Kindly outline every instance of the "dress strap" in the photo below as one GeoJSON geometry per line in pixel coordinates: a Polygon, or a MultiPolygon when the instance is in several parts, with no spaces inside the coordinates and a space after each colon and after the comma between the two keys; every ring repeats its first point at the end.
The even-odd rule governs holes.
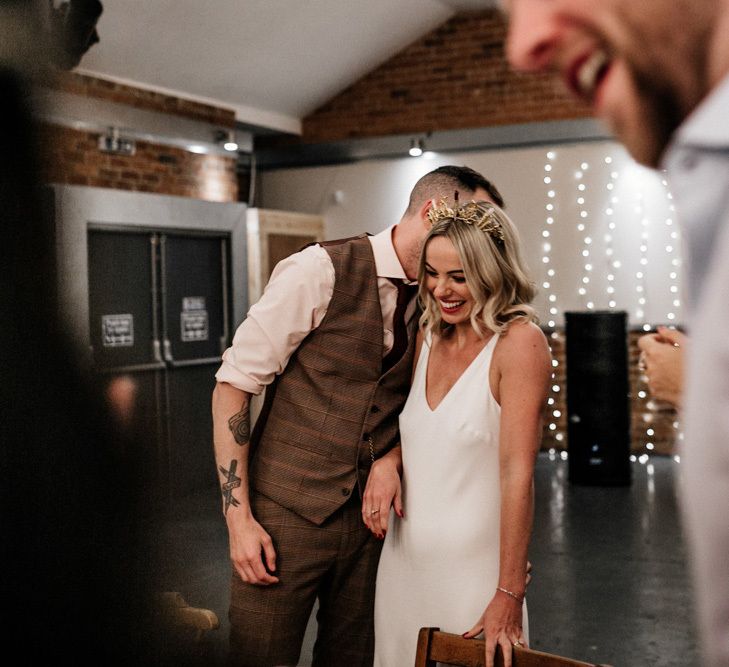
{"type": "Polygon", "coordinates": [[[428,364],[429,354],[432,342],[432,337],[429,331],[426,331],[424,337],[418,357],[414,362],[415,364],[415,372],[413,378],[412,386],[411,391],[425,374],[428,364]]]}
{"type": "Polygon", "coordinates": [[[500,334],[494,333],[486,344],[483,349],[479,354],[481,358],[478,364],[489,368],[492,360],[494,350],[498,341],[500,334]]]}

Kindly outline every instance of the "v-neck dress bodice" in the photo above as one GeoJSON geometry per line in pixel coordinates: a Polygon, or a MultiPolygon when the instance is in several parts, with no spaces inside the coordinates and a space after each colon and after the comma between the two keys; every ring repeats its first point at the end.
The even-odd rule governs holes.
{"type": "MultiPolygon", "coordinates": [[[[404,518],[400,519],[392,512],[378,570],[375,609],[375,667],[400,667],[414,662],[419,627],[434,626],[444,631],[462,634],[474,625],[493,596],[498,583],[499,565],[500,492],[499,481],[499,441],[500,407],[490,391],[489,370],[499,336],[494,334],[435,408],[431,409],[426,398],[426,385],[430,340],[426,339],[419,355],[410,393],[400,418],[400,432],[403,462],[403,496],[404,518]]],[[[524,629],[527,634],[525,603],[524,608],[524,629]]]]}

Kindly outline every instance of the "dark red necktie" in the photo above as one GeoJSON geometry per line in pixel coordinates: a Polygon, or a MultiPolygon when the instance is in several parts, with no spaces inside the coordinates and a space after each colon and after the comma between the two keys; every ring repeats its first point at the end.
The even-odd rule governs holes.
{"type": "Polygon", "coordinates": [[[408,345],[407,328],[405,321],[405,313],[408,305],[412,297],[417,291],[417,285],[409,285],[404,283],[402,279],[392,278],[389,279],[398,289],[396,306],[393,318],[393,344],[392,348],[383,359],[383,374],[398,362],[406,350],[408,345]]]}

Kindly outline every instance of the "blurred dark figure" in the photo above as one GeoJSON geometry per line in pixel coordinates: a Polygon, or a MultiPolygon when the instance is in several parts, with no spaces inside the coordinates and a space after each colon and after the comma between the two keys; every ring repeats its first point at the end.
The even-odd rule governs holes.
{"type": "Polygon", "coordinates": [[[56,67],[66,70],[72,69],[78,65],[82,57],[90,47],[99,42],[99,36],[96,30],[96,24],[103,11],[102,3],[98,0],[67,0],[56,7],[52,0],[48,0],[49,6],[49,25],[55,46],[54,56],[53,60],[56,67]]]}
{"type": "Polygon", "coordinates": [[[39,63],[26,60],[30,53],[25,31],[30,3],[13,2],[1,11],[0,35],[19,46],[12,52],[4,51],[0,60],[0,211],[4,240],[2,244],[0,351],[2,374],[0,385],[0,467],[2,586],[0,594],[5,611],[2,643],[6,654],[23,655],[29,665],[63,655],[81,663],[123,656],[135,663],[153,652],[145,638],[150,626],[146,605],[147,577],[139,560],[144,550],[143,534],[131,511],[140,488],[133,470],[122,460],[123,444],[93,387],[82,375],[60,325],[56,301],[53,221],[47,206],[50,194],[40,186],[34,130],[29,105],[30,73],[39,63]]]}
{"type": "Polygon", "coordinates": [[[63,657],[77,664],[188,664],[192,661],[158,621],[158,601],[154,583],[154,533],[141,517],[150,516],[149,479],[125,455],[125,391],[118,387],[115,416],[111,416],[102,392],[90,378],[85,377],[63,329],[57,306],[53,219],[50,190],[41,186],[35,129],[29,100],[31,87],[41,77],[54,49],[38,38],[44,19],[36,14],[37,2],[17,0],[0,4],[0,217],[4,236],[0,249],[0,410],[0,559],[0,597],[4,610],[1,634],[4,654],[19,656],[24,664],[39,664],[63,657]]]}

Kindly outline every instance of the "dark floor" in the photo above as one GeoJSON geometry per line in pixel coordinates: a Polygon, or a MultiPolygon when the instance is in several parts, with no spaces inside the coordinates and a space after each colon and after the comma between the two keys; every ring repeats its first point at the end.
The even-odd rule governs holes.
{"type": "MultiPolygon", "coordinates": [[[[673,485],[681,466],[669,458],[655,457],[647,464],[632,463],[633,481],[631,487],[578,487],[567,483],[567,462],[541,454],[536,469],[536,519],[530,553],[534,576],[528,595],[531,647],[617,667],[690,667],[699,665],[686,564],[686,554],[678,523],[673,485]]],[[[227,535],[216,490],[178,502],[163,532],[161,545],[168,558],[163,569],[163,589],[180,591],[191,605],[213,609],[220,618],[221,628],[214,633],[214,652],[222,660],[226,644],[229,571],[227,556],[227,535]]],[[[315,626],[311,622],[299,665],[309,666],[315,626]]]]}

